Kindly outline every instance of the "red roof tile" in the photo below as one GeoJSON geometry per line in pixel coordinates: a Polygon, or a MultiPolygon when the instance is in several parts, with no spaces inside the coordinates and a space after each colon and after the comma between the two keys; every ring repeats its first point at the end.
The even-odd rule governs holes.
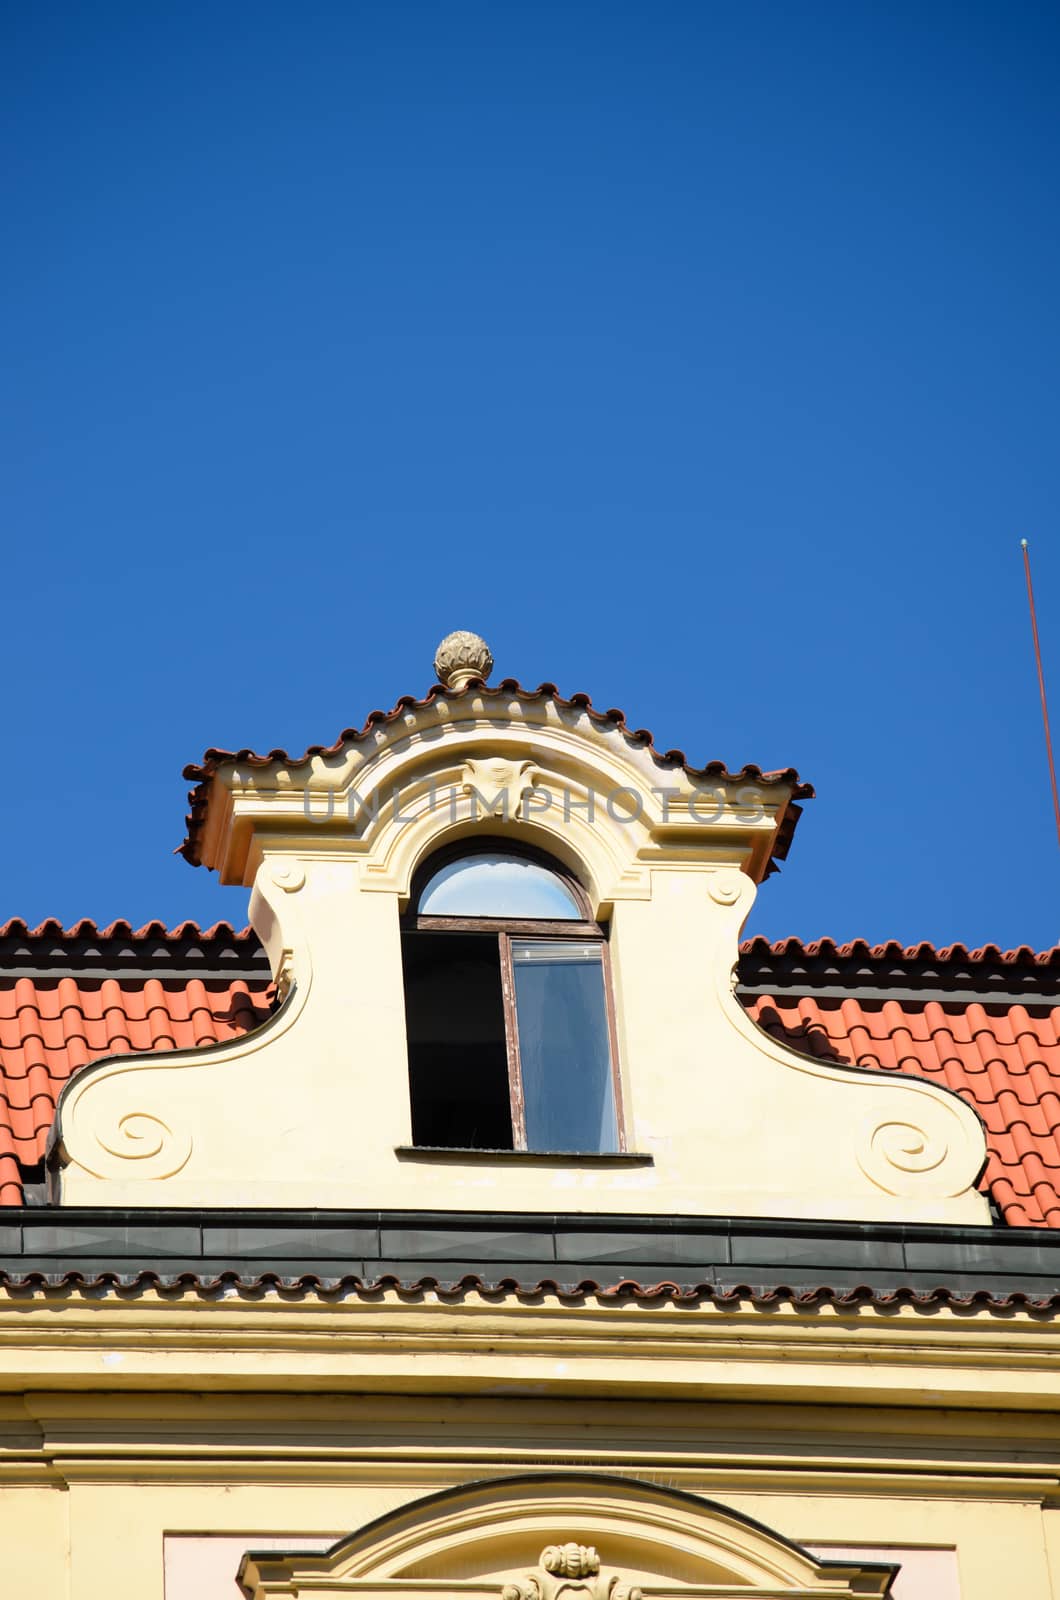
{"type": "MultiPolygon", "coordinates": [[[[1010,1225],[1060,1227],[1060,1009],[1060,951],[910,947],[755,939],[742,946],[740,972],[743,1001],[760,1025],[792,1047],[826,1060],[922,1077],[953,1089],[975,1108],[986,1126],[989,1155],[982,1185],[1010,1225]],[[1004,1000],[992,1000],[995,982],[1003,984],[1004,1000]]],[[[41,1160],[60,1088],[80,1065],[110,1053],[187,1047],[224,1041],[261,1024],[273,1008],[268,968],[252,930],[237,932],[224,922],[202,931],[192,922],[170,930],[155,922],[135,931],[123,921],[100,930],[86,919],[65,930],[52,919],[31,930],[17,919],[0,926],[0,1205],[21,1203],[23,1172],[41,1160]]]]}
{"type": "Polygon", "coordinates": [[[792,785],[792,803],[787,806],[773,852],[772,862],[785,858],[801,809],[794,801],[814,797],[813,786],[801,780],[794,768],[766,773],[751,763],[732,773],[722,761],[711,761],[699,768],[692,766],[679,748],[659,753],[649,730],[629,728],[623,712],[614,708],[602,712],[593,707],[590,697],[582,692],[565,699],[554,684],[544,683],[536,689],[528,689],[511,677],[490,688],[477,679],[460,692],[435,684],[422,699],[403,695],[389,712],[372,711],[361,729],[345,728],[331,746],[312,745],[299,757],[277,748],[264,755],[245,750],[207,749],[200,763],[185,766],[183,776],[197,784],[189,794],[190,810],[186,818],[187,836],[178,849],[192,865],[200,865],[199,844],[211,780],[221,764],[232,763],[261,768],[276,762],[290,768],[306,766],[315,756],[335,756],[347,745],[365,740],[377,726],[392,722],[411,710],[423,709],[440,697],[451,703],[467,694],[527,703],[550,698],[559,708],[584,711],[595,724],[612,726],[631,742],[644,748],[661,767],[683,767],[691,777],[716,779],[726,782],[751,782],[766,785],[792,785]]]}

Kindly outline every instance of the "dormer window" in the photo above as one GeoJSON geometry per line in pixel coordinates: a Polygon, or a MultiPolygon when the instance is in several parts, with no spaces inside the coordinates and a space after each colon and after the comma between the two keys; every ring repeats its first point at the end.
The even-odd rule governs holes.
{"type": "Polygon", "coordinates": [[[616,1152],[623,1149],[607,942],[579,884],[550,858],[489,843],[434,855],[418,875],[402,936],[413,1136],[416,1146],[553,1152],[616,1152]]]}

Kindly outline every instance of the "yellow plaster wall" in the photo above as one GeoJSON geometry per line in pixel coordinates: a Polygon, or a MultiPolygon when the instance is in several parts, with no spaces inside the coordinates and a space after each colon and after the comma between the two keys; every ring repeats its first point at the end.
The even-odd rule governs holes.
{"type": "MultiPolygon", "coordinates": [[[[166,1534],[248,1533],[335,1537],[430,1491],[487,1476],[504,1476],[505,1465],[471,1456],[455,1462],[440,1431],[422,1464],[372,1466],[370,1446],[352,1422],[348,1457],[343,1466],[298,1462],[296,1455],[250,1462],[229,1444],[209,1471],[171,1459],[146,1471],[134,1456],[108,1451],[106,1466],[91,1458],[91,1439],[85,1439],[83,1458],[66,1462],[60,1482],[32,1487],[0,1485],[0,1546],[4,1553],[4,1592],[39,1600],[164,1600],[163,1561],[166,1534]]],[[[654,1439],[631,1430],[622,1474],[702,1493],[801,1543],[956,1548],[962,1600],[1053,1600],[1058,1517],[1055,1510],[1043,1511],[1041,1492],[963,1482],[960,1492],[901,1480],[899,1473],[871,1493],[858,1492],[858,1480],[865,1460],[855,1453],[846,1465],[847,1484],[817,1491],[779,1470],[779,1487],[750,1493],[726,1487],[724,1466],[701,1467],[693,1450],[678,1473],[652,1463],[654,1439]]],[[[762,1441],[791,1434],[782,1410],[755,1418],[762,1441]]],[[[561,1460],[566,1468],[596,1462],[568,1436],[561,1460]]],[[[554,1467],[557,1452],[537,1449],[534,1453],[541,1472],[554,1467]]],[[[493,1425],[511,1430],[501,1406],[493,1425]]],[[[573,1417],[568,1434],[591,1426],[573,1417]]]]}
{"type": "MultiPolygon", "coordinates": [[[[21,1484],[11,1481],[6,1471],[0,1470],[0,1590],[3,1594],[28,1600],[69,1600],[73,1572],[69,1528],[70,1497],[59,1484],[21,1484]]],[[[92,1600],[101,1600],[102,1592],[98,1590],[92,1600]]]]}
{"type": "Polygon", "coordinates": [[[833,1315],[640,1308],[630,1320],[618,1308],[482,1306],[480,1326],[459,1306],[272,1303],[271,1323],[253,1303],[64,1298],[0,1303],[0,1549],[19,1600],[163,1600],[164,1537],[248,1532],[331,1537],[442,1488],[519,1473],[576,1469],[641,1479],[712,1498],[803,1544],[956,1549],[962,1600],[1060,1600],[1060,1394],[1052,1323],[1025,1315],[935,1313],[833,1315]],[[357,1337],[373,1324],[370,1361],[357,1359],[357,1337]],[[426,1383],[412,1376],[419,1355],[434,1352],[426,1383]]]}

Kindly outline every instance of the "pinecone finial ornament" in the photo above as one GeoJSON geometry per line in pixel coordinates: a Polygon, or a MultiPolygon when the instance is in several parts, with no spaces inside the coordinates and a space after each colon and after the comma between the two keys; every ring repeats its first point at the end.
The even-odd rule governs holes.
{"type": "Polygon", "coordinates": [[[485,641],[475,633],[459,630],[447,635],[439,645],[435,656],[434,665],[437,681],[447,688],[456,692],[463,690],[474,679],[488,680],[488,676],[493,667],[493,657],[485,641]]]}

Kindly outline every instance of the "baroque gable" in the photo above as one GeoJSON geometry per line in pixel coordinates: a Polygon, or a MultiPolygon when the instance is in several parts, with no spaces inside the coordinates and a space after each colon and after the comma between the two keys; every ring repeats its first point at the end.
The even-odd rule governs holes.
{"type": "Polygon", "coordinates": [[[644,734],[550,690],[527,693],[473,679],[458,691],[443,687],[305,758],[210,754],[196,801],[195,848],[204,863],[250,891],[250,914],[284,1003],[259,1030],[212,1047],[104,1059],[76,1074],[61,1098],[51,1166],[59,1199],[71,1204],[401,1207],[550,1211],[562,1205],[617,1213],[761,1215],[986,1223],[987,1203],[974,1187],[986,1151],[977,1115],[956,1096],[926,1081],[899,1080],[806,1057],[757,1028],[732,993],[739,934],[805,788],[794,774],[690,767],[678,751],[661,757],[644,734]],[[434,1148],[413,1129],[402,948],[417,875],[439,852],[486,846],[535,852],[570,877],[606,959],[619,1135],[613,1147],[593,1150],[434,1148]]]}

